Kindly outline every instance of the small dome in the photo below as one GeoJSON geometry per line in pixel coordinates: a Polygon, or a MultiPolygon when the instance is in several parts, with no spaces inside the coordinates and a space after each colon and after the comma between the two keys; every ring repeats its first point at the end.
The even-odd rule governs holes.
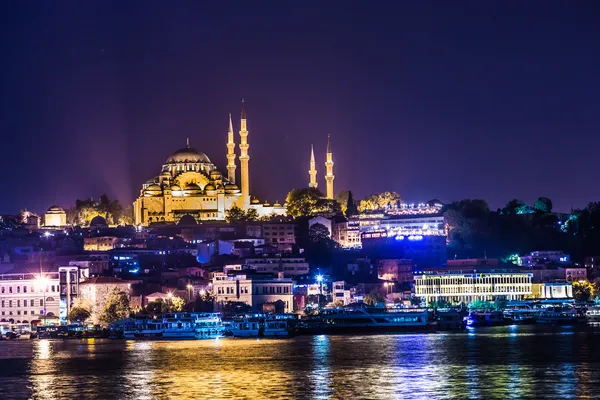
{"type": "Polygon", "coordinates": [[[196,225],[197,223],[195,219],[192,215],[186,214],[181,217],[178,223],[178,225],[196,225]]]}
{"type": "Polygon", "coordinates": [[[201,190],[201,189],[198,185],[194,183],[189,183],[191,184],[186,185],[185,190],[201,190]]]}
{"type": "Polygon", "coordinates": [[[173,191],[180,191],[181,189],[181,187],[175,184],[171,185],[170,189],[173,191]]]}
{"type": "Polygon", "coordinates": [[[56,205],[52,205],[47,211],[47,213],[65,213],[65,210],[61,207],[56,205]]]}
{"type": "Polygon", "coordinates": [[[210,163],[209,158],[203,153],[195,149],[190,147],[185,147],[187,148],[180,149],[170,155],[166,161],[167,164],[178,163],[210,163]]]}
{"type": "Polygon", "coordinates": [[[259,204],[259,200],[255,198],[251,200],[251,204],[259,204]]]}
{"type": "Polygon", "coordinates": [[[236,185],[232,183],[229,183],[225,185],[225,189],[228,190],[233,190],[238,189],[237,185],[236,185]]]}
{"type": "Polygon", "coordinates": [[[216,187],[212,184],[210,183],[205,186],[204,190],[208,191],[209,190],[216,190],[216,187]]]}
{"type": "Polygon", "coordinates": [[[107,225],[106,219],[103,217],[99,215],[95,217],[90,221],[90,227],[106,227],[107,225]]]}
{"type": "Polygon", "coordinates": [[[210,172],[210,177],[214,179],[217,179],[221,177],[222,175],[218,170],[214,170],[210,172]]]}
{"type": "Polygon", "coordinates": [[[162,191],[162,188],[157,184],[152,184],[146,188],[146,191],[162,191]]]}
{"type": "Polygon", "coordinates": [[[275,202],[273,206],[276,207],[282,207],[282,205],[280,203],[276,202],[275,202]]]}
{"type": "Polygon", "coordinates": [[[263,207],[270,207],[270,204],[267,202],[266,201],[263,205],[263,207]]]}

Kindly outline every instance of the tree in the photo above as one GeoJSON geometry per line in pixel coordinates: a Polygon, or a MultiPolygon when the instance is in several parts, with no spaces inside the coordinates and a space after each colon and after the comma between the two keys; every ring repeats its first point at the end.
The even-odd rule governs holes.
{"type": "Polygon", "coordinates": [[[359,211],[378,210],[392,208],[399,206],[401,202],[401,199],[399,194],[395,192],[385,192],[373,194],[360,201],[358,208],[359,211]]]}
{"type": "Polygon", "coordinates": [[[535,201],[534,205],[534,209],[539,212],[546,213],[550,213],[552,210],[553,205],[550,199],[546,197],[540,197],[535,201]]]}
{"type": "Polygon", "coordinates": [[[83,322],[89,318],[90,318],[91,314],[91,312],[87,309],[83,307],[75,306],[73,306],[70,311],[67,317],[68,321],[74,321],[83,322]]]}
{"type": "Polygon", "coordinates": [[[330,265],[333,257],[333,252],[337,247],[337,243],[331,239],[330,233],[326,226],[319,223],[315,223],[308,229],[308,242],[305,251],[305,255],[308,262],[314,265],[330,265]]]}
{"type": "Polygon", "coordinates": [[[106,325],[128,317],[129,313],[129,297],[127,293],[115,287],[112,292],[108,296],[104,309],[100,317],[100,322],[106,325]]]}
{"type": "Polygon", "coordinates": [[[354,199],[351,191],[349,191],[348,194],[347,204],[346,206],[345,215],[346,217],[350,217],[358,214],[358,209],[356,203],[354,199]]]}
{"type": "Polygon", "coordinates": [[[296,217],[307,216],[312,216],[316,212],[319,202],[319,200],[323,198],[323,194],[316,188],[303,188],[299,189],[294,189],[288,193],[286,199],[288,215],[296,217]]]}
{"type": "Polygon", "coordinates": [[[378,303],[385,302],[385,299],[380,292],[373,290],[363,298],[363,303],[371,306],[375,306],[378,303]]]}
{"type": "Polygon", "coordinates": [[[431,308],[447,308],[451,307],[451,303],[448,301],[444,299],[438,299],[437,301],[433,300],[429,302],[428,307],[431,308]]]}
{"type": "Polygon", "coordinates": [[[340,300],[335,300],[337,301],[334,301],[332,305],[333,305],[333,307],[339,308],[344,306],[344,302],[340,300]]]}
{"type": "Polygon", "coordinates": [[[185,302],[183,298],[177,296],[173,296],[168,302],[169,308],[169,312],[182,312],[185,305],[185,302]]]}
{"type": "MultiPolygon", "coordinates": [[[[159,298],[154,301],[150,302],[146,305],[146,311],[151,314],[159,314],[163,312],[163,306],[164,302],[161,298],[159,298]]],[[[165,305],[164,309],[166,309],[165,305]]]]}
{"type": "Polygon", "coordinates": [[[226,211],[226,221],[230,223],[244,221],[246,218],[246,213],[240,208],[236,206],[233,207],[226,211]]]}
{"type": "Polygon", "coordinates": [[[250,208],[246,213],[246,220],[249,221],[258,221],[259,219],[259,215],[257,210],[253,208],[250,208]]]}
{"type": "Polygon", "coordinates": [[[339,193],[335,198],[339,205],[342,213],[346,214],[346,212],[348,204],[348,199],[350,195],[350,191],[344,190],[339,193]]]}
{"type": "Polygon", "coordinates": [[[598,286],[588,281],[576,281],[572,283],[573,287],[573,298],[577,301],[584,302],[588,302],[593,300],[598,294],[598,286]]]}

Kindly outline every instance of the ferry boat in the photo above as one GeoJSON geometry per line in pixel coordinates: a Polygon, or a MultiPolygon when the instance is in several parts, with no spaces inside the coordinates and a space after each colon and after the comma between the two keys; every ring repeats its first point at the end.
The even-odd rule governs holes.
{"type": "Polygon", "coordinates": [[[291,328],[291,321],[295,320],[295,316],[283,315],[248,315],[236,317],[226,321],[227,327],[226,332],[232,336],[237,337],[284,337],[289,336],[291,328]]]}
{"type": "Polygon", "coordinates": [[[193,313],[182,312],[178,313],[168,313],[150,318],[135,318],[123,324],[123,337],[126,339],[212,339],[224,336],[224,328],[219,313],[193,313]]]}
{"type": "Polygon", "coordinates": [[[496,311],[484,311],[486,312],[471,311],[468,316],[464,317],[465,322],[467,327],[497,326],[506,324],[506,321],[504,320],[502,312],[496,311]]]}
{"type": "Polygon", "coordinates": [[[592,306],[587,309],[586,314],[586,318],[588,323],[600,323],[600,306],[592,306]]]}
{"type": "Polygon", "coordinates": [[[460,312],[455,310],[441,310],[437,309],[435,316],[435,319],[438,325],[438,329],[443,330],[457,330],[464,329],[465,323],[462,316],[460,312]]]}
{"type": "Polygon", "coordinates": [[[577,323],[581,319],[579,315],[576,310],[572,308],[556,307],[549,307],[535,314],[535,322],[539,324],[570,324],[577,323]]]}
{"type": "Polygon", "coordinates": [[[325,309],[317,316],[305,321],[301,321],[298,326],[298,333],[317,334],[362,333],[403,332],[420,332],[436,330],[437,324],[433,319],[433,315],[426,310],[418,309],[391,309],[369,308],[341,308],[339,309],[325,309]]]}
{"type": "Polygon", "coordinates": [[[509,323],[516,324],[522,324],[535,323],[535,316],[539,309],[535,309],[527,305],[520,305],[516,306],[509,306],[503,310],[503,316],[509,323]]]}

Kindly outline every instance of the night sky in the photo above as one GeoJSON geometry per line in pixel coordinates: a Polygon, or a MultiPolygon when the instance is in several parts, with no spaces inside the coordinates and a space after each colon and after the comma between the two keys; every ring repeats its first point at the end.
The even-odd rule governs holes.
{"type": "Polygon", "coordinates": [[[408,202],[484,198],[496,209],[515,197],[532,203],[538,196],[550,196],[559,212],[600,199],[598,150],[600,146],[600,3],[596,1],[356,1],[181,1],[17,1],[1,5],[0,126],[2,140],[0,213],[17,213],[22,207],[41,212],[54,203],[68,208],[77,199],[105,193],[130,203],[146,180],[156,175],[169,154],[185,145],[186,137],[224,172],[228,112],[232,112],[238,145],[240,98],[246,98],[250,149],[251,192],[262,199],[283,201],[290,188],[307,186],[310,145],[314,142],[320,188],[324,189],[324,162],[327,133],[332,139],[336,192],[350,188],[357,199],[376,191],[395,190],[408,202]]]}

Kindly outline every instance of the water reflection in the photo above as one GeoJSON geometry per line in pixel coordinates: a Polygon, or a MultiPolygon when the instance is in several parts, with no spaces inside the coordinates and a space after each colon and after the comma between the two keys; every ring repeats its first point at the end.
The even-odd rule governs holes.
{"type": "Polygon", "coordinates": [[[55,341],[51,340],[0,342],[0,398],[171,399],[204,398],[303,399],[479,398],[494,399],[595,397],[600,379],[600,335],[594,331],[580,332],[579,328],[558,329],[520,326],[471,330],[467,333],[445,333],[425,335],[321,336],[280,339],[161,342],[90,340],[55,341]]]}

